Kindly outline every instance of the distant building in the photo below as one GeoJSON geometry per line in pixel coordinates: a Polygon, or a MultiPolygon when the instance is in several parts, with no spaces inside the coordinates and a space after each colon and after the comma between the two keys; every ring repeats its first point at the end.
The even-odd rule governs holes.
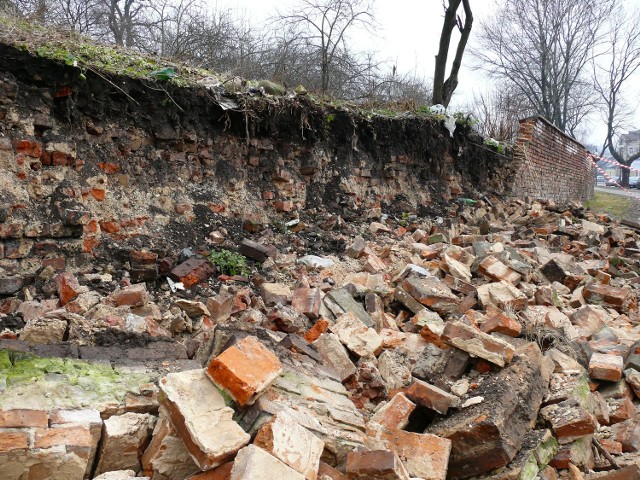
{"type": "MultiPolygon", "coordinates": [[[[640,151],[640,130],[636,130],[620,136],[618,149],[622,155],[625,161],[640,151]]],[[[631,164],[630,178],[635,179],[639,176],[638,170],[640,170],[640,158],[631,164]]]]}
{"type": "Polygon", "coordinates": [[[636,130],[620,136],[619,145],[619,150],[622,154],[623,158],[626,160],[640,151],[640,130],[636,130]]]}

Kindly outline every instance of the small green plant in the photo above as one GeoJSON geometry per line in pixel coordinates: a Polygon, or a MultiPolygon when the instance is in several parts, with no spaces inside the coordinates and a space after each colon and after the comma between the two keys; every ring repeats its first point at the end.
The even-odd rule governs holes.
{"type": "Polygon", "coordinates": [[[332,113],[326,115],[326,119],[327,125],[330,125],[335,119],[335,115],[332,113]]]}
{"type": "Polygon", "coordinates": [[[219,269],[220,273],[234,276],[237,275],[247,276],[250,272],[249,268],[246,262],[246,257],[238,253],[227,250],[220,250],[218,251],[212,251],[209,256],[210,262],[219,269]]]}
{"type": "Polygon", "coordinates": [[[498,153],[503,154],[504,154],[505,150],[505,146],[496,140],[492,138],[489,138],[484,140],[484,145],[492,147],[496,149],[498,153]]]}

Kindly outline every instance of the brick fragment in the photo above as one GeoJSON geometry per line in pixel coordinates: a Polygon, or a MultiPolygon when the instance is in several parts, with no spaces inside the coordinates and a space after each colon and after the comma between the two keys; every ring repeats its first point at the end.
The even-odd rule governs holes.
{"type": "Polygon", "coordinates": [[[270,478],[281,480],[304,480],[305,477],[262,449],[254,445],[250,445],[240,450],[234,461],[233,467],[231,471],[230,480],[264,480],[267,471],[270,478]]]}
{"type": "Polygon", "coordinates": [[[27,449],[28,447],[28,430],[8,430],[0,429],[0,454],[14,450],[27,449]]]}
{"type": "Polygon", "coordinates": [[[145,283],[140,283],[138,284],[131,285],[114,292],[110,294],[107,300],[109,303],[115,306],[131,306],[133,307],[145,305],[149,300],[149,295],[145,283]]]}
{"type": "Polygon", "coordinates": [[[627,313],[635,305],[637,305],[637,300],[630,287],[616,287],[596,283],[592,283],[584,286],[583,295],[586,301],[590,303],[601,304],[614,309],[622,313],[627,313]]]}
{"type": "Polygon", "coordinates": [[[478,299],[485,309],[489,304],[493,304],[499,308],[503,309],[510,308],[516,311],[524,309],[527,305],[528,300],[525,294],[516,288],[511,283],[504,281],[486,284],[478,287],[478,299]]]}
{"type": "Polygon", "coordinates": [[[48,448],[56,446],[79,447],[90,448],[95,445],[95,442],[88,425],[80,426],[64,426],[49,428],[39,428],[35,430],[35,435],[34,448],[48,448]]]}
{"type": "Polygon", "coordinates": [[[325,364],[334,370],[342,382],[356,373],[356,368],[350,359],[346,349],[335,334],[331,333],[322,333],[319,337],[313,344],[318,352],[324,360],[325,364]]]}
{"type": "Polygon", "coordinates": [[[361,357],[369,355],[378,356],[382,350],[382,339],[374,329],[368,327],[364,324],[354,315],[349,313],[345,313],[338,318],[335,323],[329,326],[330,330],[337,335],[341,342],[352,352],[361,357]]]}
{"type": "Polygon", "coordinates": [[[478,272],[495,282],[506,281],[516,286],[522,278],[520,274],[493,256],[489,255],[478,265],[478,272]]]}
{"type": "Polygon", "coordinates": [[[588,370],[589,376],[593,379],[598,380],[617,381],[621,379],[624,365],[624,361],[623,357],[616,355],[610,355],[598,353],[597,352],[592,354],[589,363],[588,370]]]}
{"type": "Polygon", "coordinates": [[[182,282],[185,287],[188,288],[205,281],[216,272],[209,259],[195,257],[192,257],[175,267],[170,274],[171,279],[178,282],[182,282]]]}
{"type": "Polygon", "coordinates": [[[293,293],[291,305],[294,309],[311,319],[314,320],[318,318],[321,304],[321,291],[317,288],[298,288],[293,293]]]}
{"type": "Polygon", "coordinates": [[[420,380],[415,379],[411,386],[407,389],[407,396],[414,402],[418,404],[431,409],[443,415],[447,414],[449,408],[457,407],[461,401],[458,397],[447,392],[435,386],[420,380]]]}
{"type": "Polygon", "coordinates": [[[254,337],[249,336],[229,348],[212,360],[207,369],[207,374],[215,384],[227,391],[235,401],[242,405],[252,403],[260,394],[264,392],[283,370],[277,357],[254,337]]]}
{"type": "Polygon", "coordinates": [[[346,467],[346,471],[350,479],[401,480],[409,480],[409,476],[400,459],[395,452],[387,450],[373,450],[371,451],[360,451],[350,452],[347,456],[346,467]]]}
{"type": "Polygon", "coordinates": [[[484,333],[460,321],[447,322],[443,331],[442,338],[446,343],[469,353],[470,355],[479,357],[497,365],[503,367],[510,362],[513,357],[515,351],[513,346],[504,341],[484,333]]]}
{"type": "Polygon", "coordinates": [[[201,470],[209,470],[221,465],[233,457],[240,448],[247,444],[250,438],[232,418],[234,411],[225,405],[224,398],[208,378],[204,370],[192,370],[176,373],[172,373],[161,379],[159,400],[166,409],[178,435],[184,443],[191,456],[201,470]]]}
{"type": "Polygon", "coordinates": [[[452,293],[448,286],[441,282],[438,278],[434,277],[418,278],[413,277],[406,280],[402,283],[402,288],[419,302],[424,305],[441,314],[445,314],[456,313],[459,301],[458,297],[452,293]]]}
{"type": "Polygon", "coordinates": [[[321,456],[324,449],[324,442],[305,428],[296,422],[286,413],[280,412],[259,430],[253,443],[271,454],[302,475],[308,480],[316,480],[321,456]]]}
{"type": "Polygon", "coordinates": [[[391,430],[403,430],[408,424],[411,413],[415,410],[416,406],[404,393],[397,393],[392,399],[383,406],[372,416],[371,421],[391,430]]]}
{"type": "Polygon", "coordinates": [[[278,304],[287,305],[292,301],[293,294],[290,288],[284,284],[266,282],[260,285],[260,293],[265,305],[270,306],[278,304]]]}
{"type": "Polygon", "coordinates": [[[560,444],[565,444],[595,432],[597,427],[597,420],[591,413],[586,410],[574,399],[569,399],[557,404],[549,405],[540,410],[540,414],[550,425],[557,439],[560,444]]]}
{"type": "Polygon", "coordinates": [[[0,428],[12,428],[35,427],[40,427],[44,428],[48,427],[48,414],[46,411],[21,409],[15,409],[13,410],[0,410],[0,428]]]}
{"type": "Polygon", "coordinates": [[[59,300],[62,307],[74,299],[85,290],[80,285],[75,277],[69,272],[64,272],[57,275],[55,278],[59,300]]]}

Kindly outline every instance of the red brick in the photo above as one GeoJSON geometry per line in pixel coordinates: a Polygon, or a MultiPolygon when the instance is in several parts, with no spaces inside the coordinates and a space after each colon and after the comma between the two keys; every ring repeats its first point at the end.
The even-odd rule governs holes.
{"type": "Polygon", "coordinates": [[[0,410],[0,428],[10,428],[33,427],[48,427],[48,413],[45,411],[37,410],[15,409],[13,410],[0,410]]]}
{"type": "Polygon", "coordinates": [[[170,276],[175,281],[182,282],[187,289],[192,286],[205,281],[216,272],[211,263],[208,259],[193,257],[179,265],[172,270],[170,276]]]}
{"type": "Polygon", "coordinates": [[[442,415],[446,415],[449,408],[456,407],[459,405],[459,398],[449,393],[444,391],[437,387],[416,379],[412,385],[407,389],[407,395],[413,402],[436,411],[442,415]]]}
{"type": "Polygon", "coordinates": [[[237,403],[243,405],[250,403],[270,385],[277,377],[282,369],[280,362],[277,357],[254,337],[245,338],[222,353],[212,360],[207,369],[207,373],[214,383],[228,392],[237,403]]]}
{"type": "Polygon", "coordinates": [[[408,424],[410,415],[417,406],[403,393],[397,393],[393,398],[382,407],[372,416],[371,421],[392,430],[399,429],[404,429],[408,424]]]}
{"type": "Polygon", "coordinates": [[[40,142],[23,139],[15,139],[13,143],[17,153],[20,153],[34,158],[38,158],[42,156],[43,152],[43,147],[40,142]]]}
{"type": "Polygon", "coordinates": [[[39,428],[35,430],[35,448],[48,448],[61,445],[72,447],[90,447],[94,446],[94,441],[89,426],[75,426],[73,427],[39,428]]]}
{"type": "Polygon", "coordinates": [[[78,296],[82,292],[82,288],[75,277],[69,272],[59,273],[55,278],[60,304],[63,306],[78,296]]]}
{"type": "Polygon", "coordinates": [[[0,453],[18,449],[28,449],[28,442],[27,431],[19,430],[0,430],[0,453]]]}
{"type": "Polygon", "coordinates": [[[617,381],[621,379],[624,365],[624,360],[621,356],[615,355],[610,355],[598,353],[593,353],[589,362],[589,376],[593,379],[598,380],[617,381]]]}
{"type": "Polygon", "coordinates": [[[347,455],[346,466],[346,471],[350,479],[367,479],[390,480],[409,480],[409,476],[396,453],[388,450],[373,450],[371,451],[355,451],[351,452],[347,455]]]}
{"type": "Polygon", "coordinates": [[[305,340],[311,343],[315,342],[323,333],[327,331],[329,324],[327,320],[323,319],[319,319],[314,325],[304,336],[305,340]]]}
{"type": "Polygon", "coordinates": [[[141,306],[147,303],[149,299],[149,295],[144,282],[126,287],[111,294],[108,298],[109,303],[118,306],[128,305],[129,306],[141,306]]]}

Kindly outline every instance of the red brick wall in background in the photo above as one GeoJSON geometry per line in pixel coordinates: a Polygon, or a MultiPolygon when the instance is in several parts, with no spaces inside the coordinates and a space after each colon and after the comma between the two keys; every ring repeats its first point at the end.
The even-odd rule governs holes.
{"type": "Polygon", "coordinates": [[[519,163],[514,181],[513,194],[520,197],[529,196],[541,199],[552,199],[557,202],[563,202],[571,200],[587,200],[594,195],[595,170],[587,156],[587,152],[584,146],[558,129],[544,118],[535,116],[520,120],[520,133],[514,150],[514,161],[519,163]]]}

